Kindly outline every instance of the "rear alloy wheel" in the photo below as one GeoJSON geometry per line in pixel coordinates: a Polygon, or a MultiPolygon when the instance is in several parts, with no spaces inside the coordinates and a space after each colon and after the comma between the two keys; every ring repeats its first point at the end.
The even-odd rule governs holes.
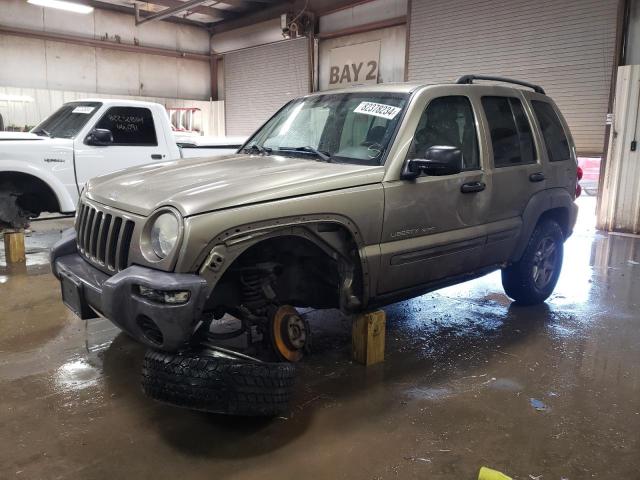
{"type": "Polygon", "coordinates": [[[270,314],[271,343],[276,354],[281,360],[285,360],[291,362],[298,362],[303,358],[304,354],[308,352],[310,347],[310,328],[308,323],[297,311],[294,307],[287,305],[279,306],[279,307],[270,314]]]}
{"type": "Polygon", "coordinates": [[[530,305],[542,303],[550,296],[556,285],[562,267],[564,237],[561,227],[553,220],[548,219],[541,222],[537,225],[520,260],[502,270],[502,283],[507,295],[523,305],[530,305]]]}

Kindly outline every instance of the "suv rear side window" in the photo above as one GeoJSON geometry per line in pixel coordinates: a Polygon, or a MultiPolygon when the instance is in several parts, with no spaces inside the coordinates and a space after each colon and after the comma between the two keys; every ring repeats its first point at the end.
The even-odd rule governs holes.
{"type": "Polygon", "coordinates": [[[541,101],[532,101],[532,106],[540,127],[544,139],[549,160],[553,162],[571,159],[569,143],[563,127],[557,114],[551,104],[541,101]]]}
{"type": "Polygon", "coordinates": [[[114,140],[113,145],[144,146],[158,146],[153,116],[151,112],[148,108],[130,107],[111,107],[97,123],[95,128],[102,129],[107,129],[112,132],[114,140]]]}
{"type": "Polygon", "coordinates": [[[524,164],[536,163],[536,152],[531,128],[519,98],[486,96],[481,99],[489,125],[494,156],[494,167],[503,167],[524,164]]]}
{"type": "Polygon", "coordinates": [[[475,170],[480,168],[478,141],[474,116],[471,104],[468,98],[463,96],[447,96],[433,99],[427,106],[420,119],[411,145],[408,154],[410,158],[424,158],[426,150],[433,146],[453,146],[459,148],[463,155],[463,170],[475,170]]]}

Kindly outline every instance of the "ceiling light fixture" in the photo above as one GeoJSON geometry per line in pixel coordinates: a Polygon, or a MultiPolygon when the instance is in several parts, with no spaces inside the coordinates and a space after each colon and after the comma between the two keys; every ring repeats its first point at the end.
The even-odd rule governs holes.
{"type": "Polygon", "coordinates": [[[27,0],[27,3],[44,7],[53,8],[67,11],[75,13],[86,14],[90,13],[95,9],[91,6],[62,0],[27,0]]]}

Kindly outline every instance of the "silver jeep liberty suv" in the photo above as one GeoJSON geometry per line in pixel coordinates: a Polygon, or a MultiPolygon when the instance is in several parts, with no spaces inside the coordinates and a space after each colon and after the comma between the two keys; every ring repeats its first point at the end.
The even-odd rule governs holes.
{"type": "Polygon", "coordinates": [[[539,86],[504,78],[467,75],[448,85],[387,84],[316,93],[290,101],[260,128],[236,154],[218,158],[187,159],[147,165],[96,178],[88,183],[79,202],[75,227],[52,249],[52,270],[61,283],[64,302],[84,320],[103,315],[145,345],[162,352],[182,352],[211,339],[210,324],[228,314],[238,320],[238,329],[217,336],[247,335],[256,351],[265,346],[281,360],[298,361],[307,349],[310,329],[296,308],[335,308],[348,313],[373,309],[501,269],[505,293],[523,305],[543,302],[553,291],[561,269],[564,242],[571,234],[576,219],[577,167],[571,132],[557,107],[539,86]],[[474,83],[478,79],[518,84],[518,88],[474,83]]]}

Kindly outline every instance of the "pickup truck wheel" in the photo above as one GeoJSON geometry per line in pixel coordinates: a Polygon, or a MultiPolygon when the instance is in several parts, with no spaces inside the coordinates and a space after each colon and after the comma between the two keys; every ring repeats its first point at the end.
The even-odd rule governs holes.
{"type": "Polygon", "coordinates": [[[38,215],[23,209],[18,202],[19,195],[3,185],[4,186],[0,186],[0,228],[26,228],[30,222],[30,217],[38,215]]]}
{"type": "Polygon", "coordinates": [[[507,295],[523,305],[530,305],[542,303],[550,296],[556,285],[562,267],[564,235],[561,228],[556,221],[548,219],[539,223],[534,230],[522,258],[516,262],[502,270],[502,283],[507,295]]]}
{"type": "Polygon", "coordinates": [[[145,393],[153,399],[179,407],[224,414],[250,416],[275,416],[287,411],[294,384],[295,367],[288,363],[268,363],[226,350],[222,352],[206,349],[175,354],[149,349],[145,356],[142,372],[142,386],[145,393]]]}

